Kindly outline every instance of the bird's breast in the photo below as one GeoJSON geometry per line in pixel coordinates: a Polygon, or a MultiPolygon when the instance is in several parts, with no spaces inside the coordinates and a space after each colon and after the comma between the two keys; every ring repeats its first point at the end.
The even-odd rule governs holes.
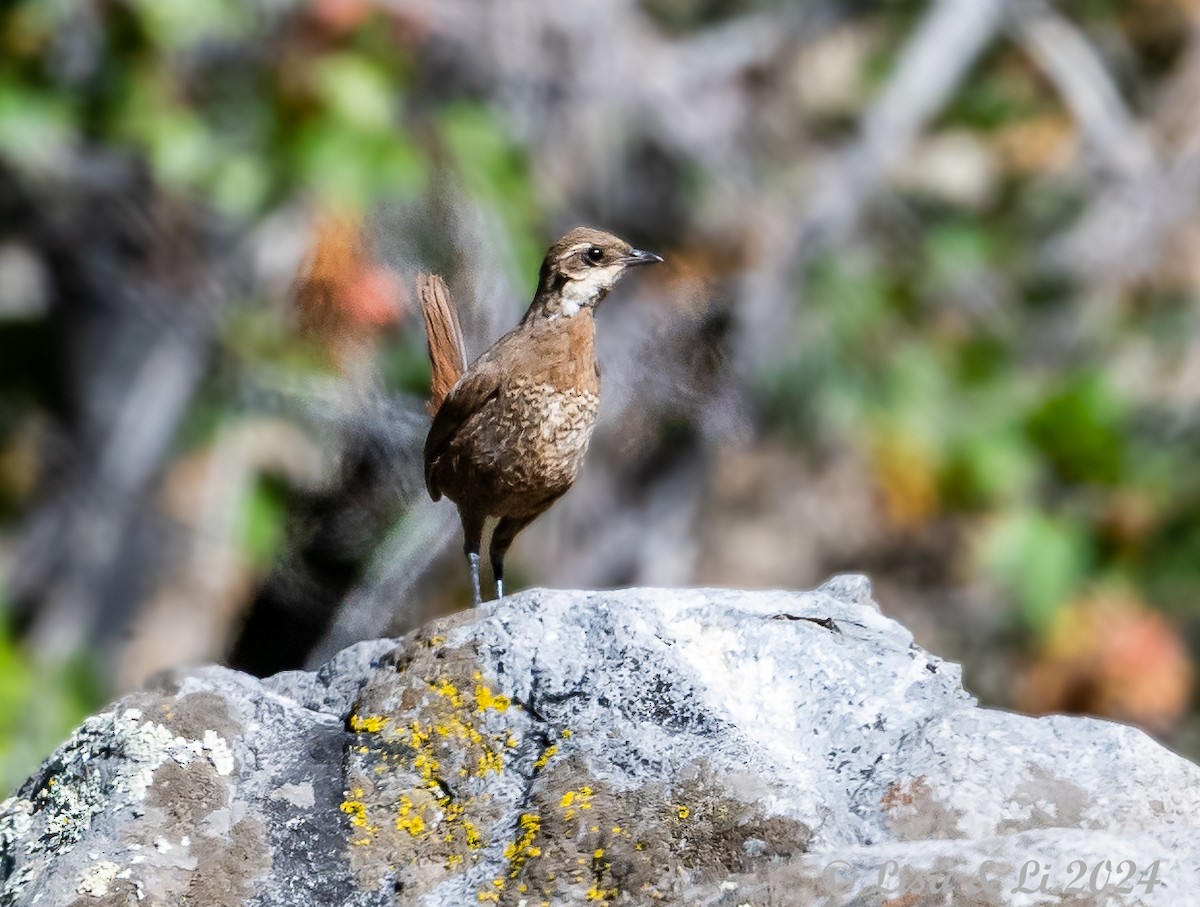
{"type": "Polygon", "coordinates": [[[592,388],[575,386],[566,388],[550,383],[516,379],[510,389],[512,410],[519,414],[520,430],[515,445],[528,451],[550,471],[568,471],[572,478],[587,447],[599,410],[599,393],[592,388]]]}
{"type": "Polygon", "coordinates": [[[513,376],[501,394],[486,426],[470,438],[471,459],[481,478],[488,475],[485,483],[490,497],[501,503],[504,512],[558,497],[572,485],[582,465],[596,420],[599,406],[599,393],[577,387],[565,388],[527,377],[513,376]]]}

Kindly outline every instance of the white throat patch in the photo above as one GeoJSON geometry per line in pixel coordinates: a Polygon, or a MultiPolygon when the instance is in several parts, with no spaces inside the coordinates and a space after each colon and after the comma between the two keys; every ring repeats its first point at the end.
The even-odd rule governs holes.
{"type": "Polygon", "coordinates": [[[585,306],[593,305],[598,299],[603,291],[610,288],[610,275],[601,270],[597,270],[584,279],[567,281],[561,293],[562,307],[561,313],[563,317],[571,317],[577,314],[585,306]]]}

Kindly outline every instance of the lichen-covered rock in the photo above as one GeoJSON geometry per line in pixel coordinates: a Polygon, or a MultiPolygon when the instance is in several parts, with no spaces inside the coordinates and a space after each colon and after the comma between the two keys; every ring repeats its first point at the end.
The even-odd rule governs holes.
{"type": "Polygon", "coordinates": [[[1027,718],[979,708],[961,689],[959,669],[916,648],[905,629],[880,615],[862,578],[842,577],[811,593],[635,590],[606,593],[533,591],[440,621],[399,641],[374,641],[348,649],[315,674],[292,672],[262,682],[224,669],[210,668],[124,699],[83,725],[0,810],[0,905],[94,905],[475,905],[672,904],[717,907],[822,904],[1200,904],[1200,770],[1131,728],[1082,718],[1027,718]]]}

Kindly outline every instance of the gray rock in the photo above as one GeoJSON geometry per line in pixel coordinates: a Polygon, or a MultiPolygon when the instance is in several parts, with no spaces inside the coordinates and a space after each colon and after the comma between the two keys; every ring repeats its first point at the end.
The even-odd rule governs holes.
{"type": "Polygon", "coordinates": [[[838,577],[814,593],[638,590],[598,593],[535,590],[436,622],[400,640],[363,643],[343,652],[316,674],[293,672],[263,682],[214,667],[124,699],[87,721],[0,810],[0,905],[358,905],[581,904],[791,905],[1200,904],[1200,769],[1127,726],[1081,718],[1029,718],[981,708],[962,689],[959,668],[916,648],[908,631],[880,614],[862,577],[838,577]]]}

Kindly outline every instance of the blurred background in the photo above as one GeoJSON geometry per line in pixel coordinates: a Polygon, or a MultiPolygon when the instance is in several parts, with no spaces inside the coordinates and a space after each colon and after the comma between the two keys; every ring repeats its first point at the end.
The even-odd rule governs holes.
{"type": "Polygon", "coordinates": [[[598,314],[605,395],[593,447],[576,489],[518,539],[510,559],[511,587],[665,585],[809,588],[840,571],[870,573],[883,610],[905,622],[925,648],[964,663],[968,687],[986,703],[1030,712],[1077,711],[1134,722],[1191,757],[1200,755],[1193,666],[1200,638],[1200,10],[1197,0],[871,2],[867,0],[610,0],[586,5],[537,0],[13,0],[0,4],[0,789],[15,785],[83,716],[160,671],[214,660],[261,674],[312,665],[357,639],[398,632],[470,602],[455,509],[427,501],[420,472],[429,371],[414,287],[420,269],[448,278],[474,355],[521,317],[547,244],[578,222],[608,228],[669,262],[621,286],[598,314]]]}

